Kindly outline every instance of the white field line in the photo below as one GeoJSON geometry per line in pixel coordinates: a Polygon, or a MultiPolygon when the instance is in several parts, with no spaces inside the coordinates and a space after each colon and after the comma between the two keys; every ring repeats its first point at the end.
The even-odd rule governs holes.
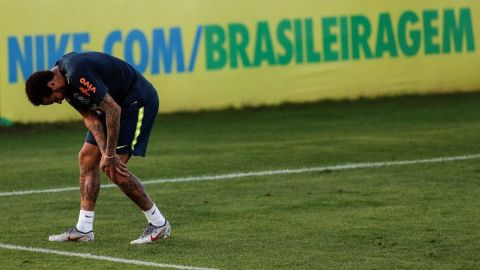
{"type": "MultiPolygon", "coordinates": [[[[142,181],[144,185],[167,183],[189,182],[196,181],[219,180],[239,179],[238,178],[278,175],[299,174],[316,172],[339,171],[355,169],[360,169],[382,167],[408,165],[457,161],[476,159],[480,158],[480,154],[473,154],[469,155],[444,157],[440,157],[427,159],[392,161],[351,163],[327,166],[292,169],[284,169],[253,172],[241,172],[218,175],[212,175],[196,176],[161,179],[142,181]]],[[[6,192],[0,192],[0,197],[5,196],[16,196],[41,193],[54,193],[70,191],[78,191],[80,187],[67,187],[63,188],[30,190],[6,192]]],[[[101,185],[102,189],[117,187],[113,184],[101,185]]]]}
{"type": "Polygon", "coordinates": [[[62,256],[66,256],[77,257],[85,259],[100,260],[119,263],[138,265],[154,267],[161,268],[169,268],[187,270],[217,270],[213,268],[208,268],[188,266],[171,264],[159,263],[144,261],[126,259],[106,256],[101,256],[84,253],[69,252],[56,250],[46,249],[40,248],[26,247],[14,245],[0,243],[0,248],[4,249],[25,251],[39,253],[53,254],[62,256]]]}

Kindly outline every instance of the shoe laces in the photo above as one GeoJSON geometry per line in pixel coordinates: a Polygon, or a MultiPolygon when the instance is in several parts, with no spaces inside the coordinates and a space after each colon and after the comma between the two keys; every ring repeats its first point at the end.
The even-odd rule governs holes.
{"type": "Polygon", "coordinates": [[[156,227],[149,223],[141,236],[141,237],[145,237],[153,233],[155,229],[157,229],[156,227]]]}
{"type": "Polygon", "coordinates": [[[76,228],[74,227],[76,226],[72,227],[68,229],[66,229],[65,233],[69,234],[72,233],[77,232],[76,228]]]}

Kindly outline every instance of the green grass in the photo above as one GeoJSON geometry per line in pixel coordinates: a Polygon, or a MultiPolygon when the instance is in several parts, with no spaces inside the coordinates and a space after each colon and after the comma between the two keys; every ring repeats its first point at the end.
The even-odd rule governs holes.
{"type": "MultiPolygon", "coordinates": [[[[47,242],[48,235],[58,233],[77,222],[80,195],[76,191],[33,195],[0,197],[0,243],[84,253],[163,263],[231,269],[480,269],[480,201],[479,160],[460,161],[290,175],[253,177],[224,181],[211,181],[146,185],[147,190],[173,225],[173,237],[154,245],[132,246],[128,243],[140,234],[146,221],[142,213],[117,189],[102,189],[97,205],[95,223],[96,242],[83,244],[47,242]]],[[[308,104],[209,112],[160,115],[152,133],[147,158],[134,158],[128,166],[142,179],[152,179],[321,166],[361,162],[409,160],[480,153],[479,135],[480,131],[480,93],[421,96],[410,96],[353,101],[330,101],[308,104]]],[[[0,129],[0,192],[76,186],[78,182],[77,154],[83,142],[85,131],[81,123],[49,125],[17,126],[0,129]]],[[[0,249],[1,269],[145,269],[138,266],[29,252],[0,249]]]]}

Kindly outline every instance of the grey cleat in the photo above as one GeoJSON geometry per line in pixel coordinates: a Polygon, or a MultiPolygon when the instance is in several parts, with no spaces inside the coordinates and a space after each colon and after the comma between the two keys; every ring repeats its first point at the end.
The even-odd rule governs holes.
{"type": "Polygon", "coordinates": [[[94,241],[94,235],[93,231],[87,232],[86,233],[79,231],[74,225],[73,227],[69,229],[63,233],[58,235],[53,235],[49,236],[49,241],[60,242],[85,242],[94,241]]]}
{"type": "Polygon", "coordinates": [[[158,240],[167,238],[171,233],[171,227],[168,221],[165,221],[165,223],[163,226],[157,227],[149,223],[141,236],[137,239],[130,242],[132,244],[140,244],[153,243],[158,240]]]}

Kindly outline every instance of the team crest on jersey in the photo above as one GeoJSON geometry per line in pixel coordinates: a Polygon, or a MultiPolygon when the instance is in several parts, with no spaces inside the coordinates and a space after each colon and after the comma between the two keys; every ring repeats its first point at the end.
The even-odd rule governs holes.
{"type": "Polygon", "coordinates": [[[100,105],[99,107],[98,105],[94,103],[89,109],[93,111],[99,110],[100,109],[100,105]]]}
{"type": "Polygon", "coordinates": [[[90,93],[95,93],[96,91],[96,87],[86,79],[83,76],[79,81],[82,86],[79,87],[79,89],[84,95],[89,96],[90,96],[90,93]]]}
{"type": "Polygon", "coordinates": [[[90,102],[90,98],[84,96],[79,93],[75,93],[74,92],[73,97],[81,103],[86,105],[87,104],[90,102]]]}

